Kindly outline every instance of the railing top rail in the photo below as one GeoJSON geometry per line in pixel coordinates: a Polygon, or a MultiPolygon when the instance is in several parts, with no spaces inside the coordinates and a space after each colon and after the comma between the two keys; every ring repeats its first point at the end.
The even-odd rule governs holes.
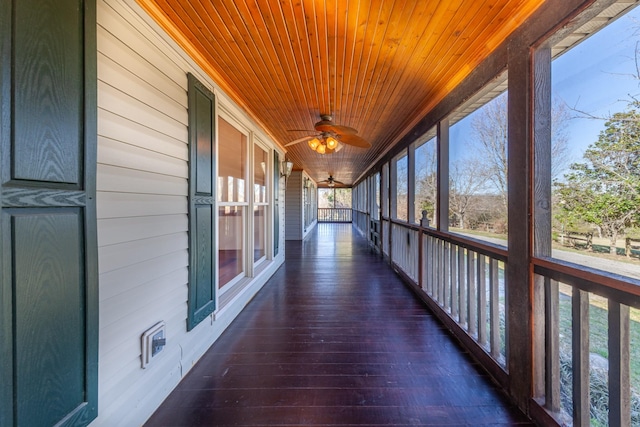
{"type": "Polygon", "coordinates": [[[604,271],[594,269],[583,265],[577,266],[571,263],[553,258],[533,258],[534,272],[562,283],[567,284],[585,291],[591,292],[635,308],[640,308],[640,280],[627,277],[604,271]]]}
{"type": "Polygon", "coordinates": [[[447,232],[443,232],[432,228],[425,228],[415,224],[411,224],[391,219],[385,218],[384,219],[394,224],[432,236],[456,245],[493,258],[502,261],[507,262],[508,258],[508,253],[505,248],[483,241],[469,237],[447,232]]]}

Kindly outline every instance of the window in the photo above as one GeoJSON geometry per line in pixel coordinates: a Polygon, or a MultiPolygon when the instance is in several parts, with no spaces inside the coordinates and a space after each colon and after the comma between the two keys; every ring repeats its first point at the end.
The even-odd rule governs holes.
{"type": "Polygon", "coordinates": [[[267,231],[268,192],[267,190],[269,158],[268,152],[263,149],[258,145],[254,145],[254,179],[253,184],[254,188],[253,203],[254,238],[253,259],[254,263],[266,257],[267,231]]]}
{"type": "Polygon", "coordinates": [[[640,195],[637,190],[640,185],[640,167],[638,154],[640,150],[640,75],[638,70],[640,34],[640,8],[637,8],[552,61],[552,130],[551,141],[552,223],[553,257],[640,279],[640,195]]]}
{"type": "Polygon", "coordinates": [[[502,246],[507,246],[507,201],[507,140],[508,136],[507,117],[507,93],[499,88],[482,97],[490,97],[492,93],[498,94],[479,108],[475,107],[479,101],[474,100],[453,113],[451,121],[456,123],[450,127],[449,164],[449,205],[450,209],[449,226],[450,231],[478,239],[486,240],[502,246]]]}
{"type": "Polygon", "coordinates": [[[219,116],[218,121],[218,153],[219,157],[218,190],[218,239],[219,277],[218,287],[224,290],[225,286],[244,276],[245,270],[246,213],[248,208],[247,191],[247,166],[248,162],[247,149],[247,135],[236,128],[228,121],[219,116]]]}
{"type": "Polygon", "coordinates": [[[390,201],[389,197],[390,179],[389,163],[385,163],[382,167],[381,182],[381,192],[382,190],[381,199],[381,211],[384,218],[390,218],[390,201]]]}
{"type": "Polygon", "coordinates": [[[393,212],[392,213],[393,218],[403,221],[408,221],[408,156],[406,150],[393,160],[393,169],[395,173],[395,188],[392,188],[392,198],[395,193],[395,201],[392,205],[393,212]]]}
{"type": "Polygon", "coordinates": [[[371,200],[372,204],[371,209],[371,215],[372,219],[376,220],[380,220],[381,202],[380,173],[376,173],[376,174],[372,176],[372,196],[371,200]]]}
{"type": "Polygon", "coordinates": [[[352,205],[352,189],[348,188],[320,188],[318,191],[319,199],[318,206],[319,208],[338,209],[351,209],[352,205]]]}
{"type": "Polygon", "coordinates": [[[304,225],[305,231],[316,221],[317,217],[317,210],[316,187],[315,183],[308,177],[304,177],[303,199],[304,205],[304,225]]]}
{"type": "MultiPolygon", "coordinates": [[[[543,77],[551,70],[551,91],[537,88],[535,118],[541,122],[551,124],[550,131],[536,131],[535,184],[535,262],[547,262],[548,268],[535,267],[536,286],[544,292],[545,310],[541,323],[548,339],[540,339],[539,347],[545,351],[545,364],[538,370],[547,372],[540,388],[544,393],[545,408],[558,414],[565,424],[618,425],[640,425],[640,416],[635,409],[640,405],[640,312],[633,293],[611,285],[611,280],[640,279],[640,138],[640,73],[638,67],[640,59],[640,10],[627,2],[614,2],[611,6],[599,11],[596,17],[560,41],[556,35],[534,53],[540,65],[536,69],[543,77]],[[569,272],[566,263],[577,264],[580,275],[569,272]]],[[[628,280],[628,289],[637,288],[635,281],[628,280]]]]}
{"type": "Polygon", "coordinates": [[[431,226],[436,227],[437,201],[437,150],[435,129],[426,134],[421,140],[417,141],[415,151],[415,177],[414,196],[415,222],[419,224],[422,217],[422,211],[426,211],[431,226]]]}

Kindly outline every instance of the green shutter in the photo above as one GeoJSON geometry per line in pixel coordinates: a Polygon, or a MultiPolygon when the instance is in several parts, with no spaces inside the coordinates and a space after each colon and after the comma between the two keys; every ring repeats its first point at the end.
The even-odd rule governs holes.
{"type": "Polygon", "coordinates": [[[94,1],[66,0],[0,0],[0,178],[0,426],[84,426],[97,416],[98,335],[98,284],[95,191],[96,159],[96,26],[94,1]]]}
{"type": "Polygon", "coordinates": [[[214,111],[215,103],[213,94],[192,75],[188,74],[189,118],[189,233],[189,241],[190,263],[188,313],[187,330],[192,329],[215,310],[214,244],[215,240],[214,207],[215,189],[215,164],[214,160],[215,144],[215,116],[214,111]]]}

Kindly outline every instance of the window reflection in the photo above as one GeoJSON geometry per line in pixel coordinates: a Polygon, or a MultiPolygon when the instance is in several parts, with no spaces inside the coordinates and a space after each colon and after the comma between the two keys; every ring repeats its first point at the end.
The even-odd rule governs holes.
{"type": "Polygon", "coordinates": [[[223,287],[244,274],[245,234],[246,223],[245,214],[248,204],[246,198],[247,166],[248,161],[247,150],[247,136],[233,126],[223,118],[219,118],[218,123],[218,166],[218,201],[220,202],[218,224],[219,288],[223,287]]]}

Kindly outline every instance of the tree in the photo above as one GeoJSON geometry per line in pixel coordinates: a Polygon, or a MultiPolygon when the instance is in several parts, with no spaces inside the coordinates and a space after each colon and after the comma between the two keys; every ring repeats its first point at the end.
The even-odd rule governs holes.
{"type": "Polygon", "coordinates": [[[480,200],[478,196],[485,185],[488,178],[485,174],[485,169],[478,159],[468,159],[459,161],[453,164],[450,170],[449,178],[450,182],[449,197],[449,208],[451,213],[456,219],[459,228],[465,228],[468,215],[479,208],[478,204],[480,200]]]}
{"type": "MultiPolygon", "coordinates": [[[[508,135],[508,99],[506,91],[478,110],[471,123],[474,139],[478,142],[476,155],[483,160],[486,175],[493,188],[502,198],[503,213],[506,217],[507,207],[507,189],[508,155],[507,151],[508,135]]],[[[551,116],[552,140],[551,154],[553,159],[552,170],[552,178],[559,176],[565,169],[569,161],[568,137],[567,128],[570,117],[566,104],[557,99],[553,101],[551,116]]]]}
{"type": "Polygon", "coordinates": [[[421,218],[423,209],[427,211],[432,224],[436,224],[437,216],[436,208],[437,206],[437,158],[436,141],[434,137],[420,146],[415,150],[415,204],[416,208],[415,215],[417,222],[421,218]]]}
{"type": "Polygon", "coordinates": [[[351,188],[318,188],[319,202],[319,208],[351,208],[352,199],[351,188]]]}
{"type": "Polygon", "coordinates": [[[507,153],[508,131],[508,103],[507,93],[505,92],[486,104],[478,111],[471,124],[474,137],[480,144],[478,148],[478,157],[483,159],[482,165],[486,170],[485,175],[488,180],[502,197],[503,211],[507,212],[507,172],[508,160],[507,153]]]}
{"type": "Polygon", "coordinates": [[[616,113],[605,123],[605,129],[600,132],[598,140],[589,146],[584,155],[585,163],[575,163],[570,166],[570,172],[565,175],[565,182],[555,182],[559,204],[559,219],[570,222],[583,221],[600,228],[610,241],[610,253],[616,254],[616,239],[628,227],[640,220],[640,122],[639,101],[630,102],[628,111],[616,113]]]}

